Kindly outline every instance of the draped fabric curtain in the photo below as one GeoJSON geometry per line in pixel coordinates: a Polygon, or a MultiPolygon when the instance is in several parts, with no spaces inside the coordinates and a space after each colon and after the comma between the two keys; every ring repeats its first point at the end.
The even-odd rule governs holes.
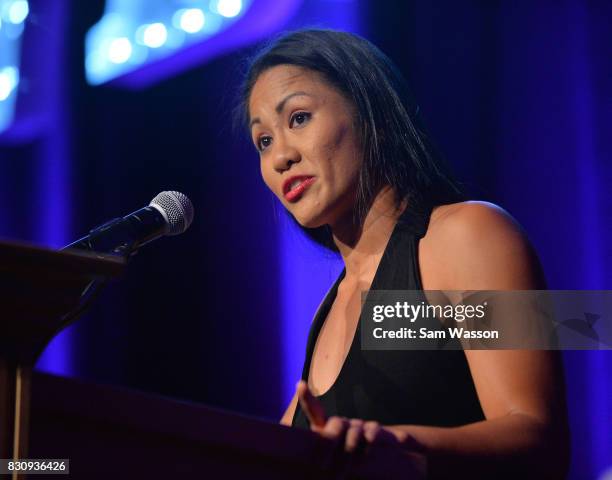
{"type": "MultiPolygon", "coordinates": [[[[502,71],[500,76],[495,190],[517,210],[538,250],[546,271],[550,289],[612,289],[612,92],[611,31],[607,19],[612,18],[612,5],[605,2],[569,1],[549,4],[508,2],[499,12],[501,40],[499,49],[502,71]]],[[[571,478],[598,478],[606,468],[612,468],[612,351],[564,351],[572,437],[573,457],[571,478]]],[[[604,317],[600,321],[612,321],[604,317]]]]}

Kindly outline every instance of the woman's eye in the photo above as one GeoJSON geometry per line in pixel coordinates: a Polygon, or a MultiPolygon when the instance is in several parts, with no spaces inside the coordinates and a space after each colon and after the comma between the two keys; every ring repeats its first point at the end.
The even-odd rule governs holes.
{"type": "Polygon", "coordinates": [[[294,114],[293,114],[290,121],[290,127],[293,128],[296,126],[300,126],[306,123],[310,119],[311,115],[310,113],[304,112],[298,112],[294,114]]]}
{"type": "Polygon", "coordinates": [[[258,140],[257,145],[259,151],[263,151],[265,149],[270,145],[272,140],[271,137],[267,136],[263,136],[258,140]]]}

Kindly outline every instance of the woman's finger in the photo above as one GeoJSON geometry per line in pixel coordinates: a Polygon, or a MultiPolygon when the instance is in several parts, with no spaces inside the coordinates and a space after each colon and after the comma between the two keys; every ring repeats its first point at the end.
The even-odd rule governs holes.
{"type": "Polygon", "coordinates": [[[328,438],[336,440],[344,437],[345,434],[349,426],[349,421],[346,417],[333,416],[328,418],[324,428],[319,432],[324,436],[328,438]]]}
{"type": "Polygon", "coordinates": [[[401,445],[401,442],[396,435],[396,434],[386,428],[384,428],[377,422],[373,421],[369,421],[364,423],[364,436],[369,444],[388,444],[401,445]]]}
{"type": "Polygon", "coordinates": [[[298,399],[301,407],[309,421],[311,426],[315,429],[324,427],[327,419],[324,409],[318,400],[311,393],[306,382],[300,379],[296,387],[298,395],[298,399]]]}
{"type": "Polygon", "coordinates": [[[375,421],[366,421],[363,426],[364,433],[364,437],[368,443],[376,443],[380,441],[381,431],[381,427],[379,423],[375,421]]]}
{"type": "Polygon", "coordinates": [[[348,428],[345,439],[345,452],[354,452],[357,448],[359,444],[363,441],[364,425],[363,420],[357,419],[351,419],[349,423],[348,428]]]}

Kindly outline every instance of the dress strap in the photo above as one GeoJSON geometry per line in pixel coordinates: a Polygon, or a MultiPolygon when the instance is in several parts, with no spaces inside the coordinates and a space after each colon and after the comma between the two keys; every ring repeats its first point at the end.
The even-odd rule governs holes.
{"type": "Polygon", "coordinates": [[[398,226],[403,230],[411,233],[418,239],[422,238],[427,231],[433,207],[432,205],[420,206],[414,206],[408,205],[401,214],[398,220],[398,226]]]}
{"type": "Polygon", "coordinates": [[[307,381],[313,352],[317,338],[331,307],[331,305],[336,297],[339,284],[344,277],[346,272],[344,268],[325,296],[318,308],[314,316],[307,341],[306,354],[302,372],[302,380],[307,381]]]}

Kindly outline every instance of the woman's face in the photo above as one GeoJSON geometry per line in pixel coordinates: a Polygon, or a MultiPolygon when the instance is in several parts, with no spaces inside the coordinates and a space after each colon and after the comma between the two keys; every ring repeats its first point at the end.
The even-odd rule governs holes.
{"type": "Polygon", "coordinates": [[[252,90],[249,100],[249,112],[251,135],[254,143],[260,154],[260,163],[263,180],[301,225],[312,228],[327,224],[333,226],[347,215],[352,215],[362,157],[354,125],[354,106],[316,72],[289,65],[280,65],[264,71],[258,78],[252,90]]]}

